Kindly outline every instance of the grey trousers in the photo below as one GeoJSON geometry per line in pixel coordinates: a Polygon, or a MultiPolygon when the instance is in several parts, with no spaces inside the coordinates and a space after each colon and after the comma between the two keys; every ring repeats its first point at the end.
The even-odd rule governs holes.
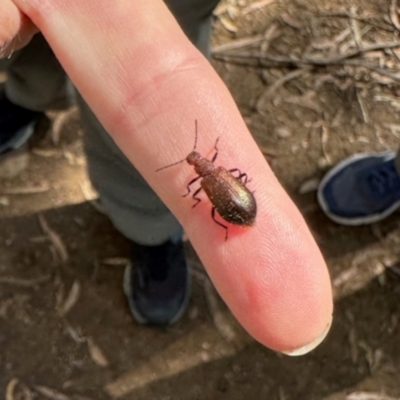
{"type": "MultiPolygon", "coordinates": [[[[89,175],[92,183],[99,193],[103,205],[108,215],[117,229],[128,238],[138,243],[146,245],[157,245],[172,237],[183,234],[179,223],[119,149],[91,111],[89,107],[78,93],[76,97],[80,109],[82,122],[85,133],[85,147],[88,163],[89,175]]],[[[71,100],[71,87],[63,70],[47,43],[41,35],[36,35],[29,45],[17,52],[9,60],[0,60],[0,68],[7,71],[7,80],[5,84],[6,95],[14,103],[29,109],[38,111],[66,108],[71,100]]],[[[211,13],[219,0],[168,0],[166,3],[188,37],[204,55],[208,56],[211,25],[211,13]]]]}

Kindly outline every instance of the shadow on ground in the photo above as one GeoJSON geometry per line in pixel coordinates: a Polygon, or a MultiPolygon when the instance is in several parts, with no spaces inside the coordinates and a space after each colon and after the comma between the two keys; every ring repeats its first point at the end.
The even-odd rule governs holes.
{"type": "MultiPolygon", "coordinates": [[[[218,332],[209,312],[202,285],[195,279],[190,309],[183,321],[173,327],[163,330],[138,326],[131,319],[122,290],[123,267],[106,265],[107,260],[129,256],[129,243],[115,231],[108,220],[87,203],[83,203],[42,212],[51,229],[59,234],[68,249],[69,260],[62,263],[44,236],[36,215],[1,219],[0,246],[0,361],[0,387],[4,391],[11,380],[17,378],[20,382],[15,388],[43,386],[66,394],[74,398],[78,395],[96,399],[107,399],[112,395],[129,399],[295,399],[302,400],[343,398],[343,393],[368,381],[371,377],[393,395],[400,395],[398,380],[400,357],[398,318],[400,311],[400,282],[398,276],[388,271],[357,292],[337,301],[333,327],[326,341],[310,355],[298,359],[274,354],[253,341],[231,321],[236,334],[232,342],[226,341],[218,332]],[[59,315],[75,281],[79,283],[80,291],[67,315],[59,315]]],[[[195,256],[188,244],[189,258],[196,263],[195,256]]],[[[221,305],[224,314],[229,314],[221,305]]]]}

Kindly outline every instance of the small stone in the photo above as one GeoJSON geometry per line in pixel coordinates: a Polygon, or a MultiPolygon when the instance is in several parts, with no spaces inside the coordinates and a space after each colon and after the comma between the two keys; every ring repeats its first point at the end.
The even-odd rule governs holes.
{"type": "Polygon", "coordinates": [[[30,154],[26,148],[22,148],[14,151],[2,156],[0,163],[0,179],[13,179],[24,171],[25,171],[28,166],[30,154]]]}
{"type": "Polygon", "coordinates": [[[284,139],[292,136],[292,132],[289,128],[285,126],[281,126],[281,127],[276,128],[275,132],[278,137],[284,139]]]}

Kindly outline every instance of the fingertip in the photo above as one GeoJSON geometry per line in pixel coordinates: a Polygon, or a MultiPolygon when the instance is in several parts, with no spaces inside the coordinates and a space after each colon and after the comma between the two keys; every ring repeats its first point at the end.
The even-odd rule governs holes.
{"type": "Polygon", "coordinates": [[[316,348],[324,341],[328,334],[330,330],[332,323],[332,315],[329,321],[324,329],[321,334],[320,334],[311,342],[310,343],[300,347],[292,350],[282,351],[283,354],[294,357],[297,356],[301,356],[307,354],[316,348]]]}

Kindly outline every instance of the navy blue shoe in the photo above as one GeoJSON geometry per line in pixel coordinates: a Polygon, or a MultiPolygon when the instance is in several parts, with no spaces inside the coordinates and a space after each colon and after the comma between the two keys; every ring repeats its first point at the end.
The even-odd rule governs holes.
{"type": "Polygon", "coordinates": [[[325,214],[335,222],[345,225],[362,225],[377,222],[387,217],[400,207],[400,176],[395,167],[396,152],[384,152],[371,154],[359,154],[346,159],[334,167],[322,180],[318,189],[318,201],[325,214]]]}
{"type": "Polygon", "coordinates": [[[43,113],[30,110],[19,106],[13,103],[7,98],[4,93],[0,93],[0,156],[13,150],[17,150],[23,146],[33,134],[35,125],[43,113]]]}
{"type": "Polygon", "coordinates": [[[162,326],[170,325],[178,321],[186,310],[190,295],[190,276],[182,242],[180,238],[176,243],[170,240],[159,246],[146,246],[133,244],[132,265],[126,268],[124,278],[124,291],[128,299],[129,307],[134,318],[138,323],[162,326]]]}

